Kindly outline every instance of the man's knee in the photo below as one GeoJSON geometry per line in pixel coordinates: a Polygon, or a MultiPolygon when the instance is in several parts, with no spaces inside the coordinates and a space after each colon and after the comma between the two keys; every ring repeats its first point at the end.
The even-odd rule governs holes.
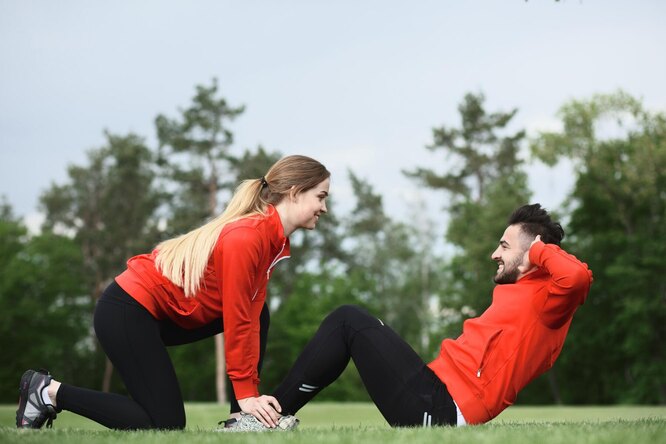
{"type": "Polygon", "coordinates": [[[334,310],[327,318],[327,321],[342,323],[351,327],[357,330],[363,328],[371,327],[381,325],[381,321],[377,318],[369,314],[367,310],[359,306],[347,304],[349,305],[343,305],[334,310]]]}
{"type": "Polygon", "coordinates": [[[339,320],[348,320],[358,316],[361,314],[367,314],[367,311],[356,305],[347,304],[338,307],[329,314],[328,318],[339,320]]]}

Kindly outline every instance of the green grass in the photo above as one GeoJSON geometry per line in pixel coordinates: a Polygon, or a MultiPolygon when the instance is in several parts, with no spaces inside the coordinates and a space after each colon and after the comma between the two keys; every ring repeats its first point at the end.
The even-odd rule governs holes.
{"type": "Polygon", "coordinates": [[[0,406],[0,443],[40,443],[63,442],[76,444],[89,442],[133,444],[165,444],[186,442],[195,443],[245,443],[260,444],[264,442],[296,444],[315,443],[438,443],[500,443],[523,444],[554,443],[620,443],[624,444],[645,443],[655,444],[666,443],[666,407],[621,406],[599,407],[511,407],[489,424],[467,428],[391,429],[372,404],[340,403],[314,403],[305,407],[298,415],[301,420],[300,428],[294,433],[243,434],[221,434],[212,432],[219,420],[226,417],[227,408],[212,404],[186,404],[188,426],[184,432],[120,432],[107,430],[91,421],[67,412],[60,413],[53,430],[15,430],[14,425],[15,405],[0,406]]]}

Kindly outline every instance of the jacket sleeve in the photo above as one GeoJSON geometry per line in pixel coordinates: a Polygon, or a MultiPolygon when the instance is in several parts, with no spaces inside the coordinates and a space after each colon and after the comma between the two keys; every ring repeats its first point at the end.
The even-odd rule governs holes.
{"type": "Polygon", "coordinates": [[[255,296],[255,285],[258,268],[262,258],[262,244],[258,232],[252,228],[239,227],[228,233],[222,238],[216,253],[215,268],[219,286],[222,292],[225,355],[226,359],[227,373],[232,383],[237,400],[259,395],[258,388],[259,380],[257,370],[259,355],[259,314],[252,302],[255,296]]]}
{"type": "Polygon", "coordinates": [[[559,328],[570,320],[578,306],[583,304],[589,291],[592,280],[592,272],[588,268],[586,264],[580,261],[574,256],[566,252],[556,245],[537,242],[531,248],[529,254],[530,262],[548,272],[550,279],[548,283],[546,300],[540,311],[543,323],[550,328],[559,328]]]}

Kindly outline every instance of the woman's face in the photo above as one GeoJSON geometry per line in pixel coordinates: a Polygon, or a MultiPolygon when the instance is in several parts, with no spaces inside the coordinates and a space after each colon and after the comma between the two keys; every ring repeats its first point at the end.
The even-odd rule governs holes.
{"type": "Polygon", "coordinates": [[[296,195],[292,203],[292,222],[295,228],[299,228],[314,229],[321,214],[327,212],[326,199],[329,193],[330,179],[327,178],[316,186],[306,191],[301,192],[296,195]]]}

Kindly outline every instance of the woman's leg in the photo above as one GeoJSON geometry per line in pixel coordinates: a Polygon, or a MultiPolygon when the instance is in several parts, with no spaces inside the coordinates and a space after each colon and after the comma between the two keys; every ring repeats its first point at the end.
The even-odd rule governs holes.
{"type": "Polygon", "coordinates": [[[393,426],[450,425],[456,423],[456,411],[454,403],[445,386],[406,342],[380,320],[368,314],[365,310],[352,306],[343,306],[333,312],[324,320],[316,334],[303,351],[285,379],[274,393],[283,408],[283,414],[294,414],[319,392],[339,376],[352,358],[371,397],[387,421],[393,426]]]}
{"type": "Polygon", "coordinates": [[[185,415],[181,393],[172,364],[161,338],[158,324],[153,317],[114,282],[107,289],[99,301],[95,310],[94,325],[97,336],[104,350],[125,383],[131,398],[116,394],[99,392],[63,384],[58,391],[56,402],[58,408],[65,409],[89,418],[108,427],[118,429],[144,429],[148,428],[181,429],[185,427],[185,415]]]}

